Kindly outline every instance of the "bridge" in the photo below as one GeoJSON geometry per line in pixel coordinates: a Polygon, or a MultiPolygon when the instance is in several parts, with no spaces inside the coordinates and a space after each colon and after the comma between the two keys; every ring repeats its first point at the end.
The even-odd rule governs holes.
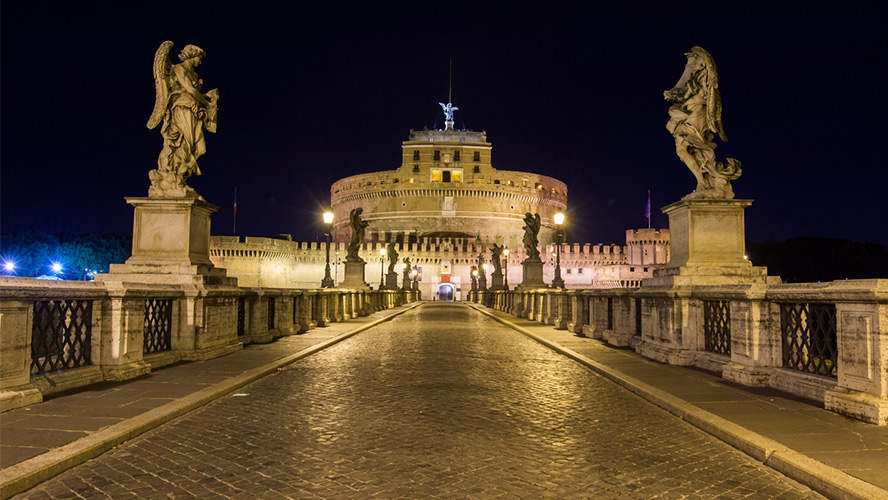
{"type": "Polygon", "coordinates": [[[819,492],[832,496],[879,496],[888,483],[879,466],[885,433],[877,427],[847,419],[775,391],[752,392],[724,383],[717,375],[649,361],[635,353],[535,321],[466,302],[411,302],[253,345],[223,357],[168,366],[131,381],[101,384],[3,414],[3,497],[24,491],[20,498],[89,497],[93,496],[154,498],[176,496],[247,498],[269,496],[293,498],[448,497],[648,498],[657,496],[821,498],[819,492]],[[847,452],[858,455],[856,466],[847,460],[847,452]],[[823,453],[833,447],[846,453],[823,453]]]}

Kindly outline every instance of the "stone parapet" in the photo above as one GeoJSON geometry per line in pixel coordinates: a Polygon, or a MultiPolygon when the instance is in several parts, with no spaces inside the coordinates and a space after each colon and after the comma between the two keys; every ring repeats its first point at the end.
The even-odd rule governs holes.
{"type": "Polygon", "coordinates": [[[91,282],[49,281],[26,278],[0,277],[0,410],[4,411],[42,401],[43,396],[104,381],[124,380],[144,375],[162,366],[177,362],[210,359],[234,352],[247,343],[272,341],[279,337],[305,332],[309,329],[417,300],[417,291],[366,291],[350,289],[281,289],[219,285],[118,281],[91,282]]]}
{"type": "Polygon", "coordinates": [[[487,303],[498,310],[546,323],[555,315],[555,325],[580,335],[586,335],[620,347],[631,347],[644,356],[664,363],[692,366],[719,373],[727,380],[751,387],[768,387],[824,403],[826,409],[877,425],[888,425],[888,325],[888,280],[848,280],[823,283],[775,284],[771,278],[755,282],[730,285],[643,286],[636,289],[592,290],[568,290],[532,289],[492,291],[487,303]],[[571,318],[565,325],[560,318],[571,318]]]}

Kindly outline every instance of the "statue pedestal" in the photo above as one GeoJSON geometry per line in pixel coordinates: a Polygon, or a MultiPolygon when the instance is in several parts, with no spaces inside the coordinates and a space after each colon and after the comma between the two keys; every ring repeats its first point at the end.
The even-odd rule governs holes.
{"type": "Polygon", "coordinates": [[[504,289],[503,282],[503,273],[494,271],[491,276],[491,283],[490,290],[500,290],[504,289]]]}
{"type": "Polygon", "coordinates": [[[224,269],[215,268],[209,258],[210,216],[219,209],[213,204],[194,198],[152,198],[130,197],[125,200],[135,207],[132,255],[124,264],[111,264],[109,273],[96,275],[96,281],[124,281],[142,283],[187,284],[195,283],[236,286],[237,278],[228,278],[224,269]]]}
{"type": "Polygon", "coordinates": [[[398,290],[399,288],[397,284],[397,273],[393,272],[387,272],[385,278],[385,284],[384,289],[393,290],[398,290]]]}
{"type": "MultiPolygon", "coordinates": [[[[698,363],[700,346],[704,345],[703,332],[703,315],[698,297],[691,297],[696,287],[718,287],[731,286],[735,299],[741,292],[752,298],[765,289],[764,285],[781,283],[780,277],[768,277],[766,267],[754,267],[745,257],[745,233],[744,210],[753,200],[691,200],[679,201],[662,209],[669,217],[670,231],[670,260],[666,267],[655,271],[654,277],[643,281],[642,290],[652,298],[644,298],[642,314],[658,320],[643,322],[641,339],[636,346],[636,351],[646,357],[665,363],[687,365],[698,363]]],[[[741,356],[732,355],[732,362],[725,367],[723,374],[726,379],[741,383],[753,382],[763,377],[755,359],[741,366],[741,356]]],[[[746,313],[751,323],[749,335],[755,337],[761,321],[759,308],[746,313]]],[[[723,288],[717,293],[726,294],[723,288]]],[[[735,325],[741,332],[744,327],[735,325]]]]}
{"type": "Polygon", "coordinates": [[[645,281],[645,286],[704,285],[720,285],[766,283],[767,269],[763,267],[754,267],[745,257],[745,226],[744,209],[752,204],[752,200],[692,200],[680,200],[661,209],[669,216],[670,236],[670,259],[664,269],[655,271],[654,278],[645,281]]]}
{"type": "Polygon", "coordinates": [[[547,286],[543,280],[543,265],[542,261],[537,259],[538,260],[526,260],[522,262],[523,274],[523,280],[519,287],[524,288],[545,288],[547,286]]]}
{"type": "Polygon", "coordinates": [[[366,262],[362,261],[358,262],[351,262],[347,261],[345,264],[345,274],[344,279],[339,283],[339,288],[354,289],[362,290],[370,288],[364,279],[366,262]]]}

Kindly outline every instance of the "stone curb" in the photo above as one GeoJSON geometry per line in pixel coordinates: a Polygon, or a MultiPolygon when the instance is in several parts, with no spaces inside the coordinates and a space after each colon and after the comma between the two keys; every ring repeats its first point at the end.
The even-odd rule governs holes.
{"type": "Polygon", "coordinates": [[[22,492],[67,470],[96,457],[109,450],[145,432],[161,425],[270,374],[287,365],[327,348],[361,332],[390,320],[423,304],[419,301],[406,305],[403,309],[295,353],[250,370],[144,413],[95,432],[66,445],[52,450],[4,469],[0,483],[0,499],[5,499],[22,492]]]}
{"type": "Polygon", "coordinates": [[[474,304],[467,304],[472,308],[532,339],[582,364],[640,397],[656,405],[747,454],[766,465],[832,499],[888,499],[888,491],[824,464],[771,439],[749,430],[624,373],[595,361],[572,350],[535,334],[474,304]]]}

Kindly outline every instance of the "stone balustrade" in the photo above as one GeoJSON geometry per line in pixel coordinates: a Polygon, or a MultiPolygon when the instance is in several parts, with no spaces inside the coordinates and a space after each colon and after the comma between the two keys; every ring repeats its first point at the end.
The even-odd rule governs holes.
{"type": "Polygon", "coordinates": [[[0,410],[4,411],[43,401],[43,396],[99,382],[130,379],[175,362],[208,359],[231,353],[247,344],[271,342],[275,339],[395,307],[418,300],[417,291],[410,290],[290,289],[225,286],[194,287],[189,285],[106,282],[48,281],[25,278],[0,278],[0,410]]]}
{"type": "Polygon", "coordinates": [[[769,387],[822,403],[826,409],[878,425],[888,425],[888,280],[873,279],[797,284],[763,284],[621,289],[561,290],[554,289],[482,290],[470,292],[469,300],[520,317],[548,324],[619,347],[632,348],[645,357],[669,364],[692,366],[720,374],[726,380],[749,387],[769,387]]]}

